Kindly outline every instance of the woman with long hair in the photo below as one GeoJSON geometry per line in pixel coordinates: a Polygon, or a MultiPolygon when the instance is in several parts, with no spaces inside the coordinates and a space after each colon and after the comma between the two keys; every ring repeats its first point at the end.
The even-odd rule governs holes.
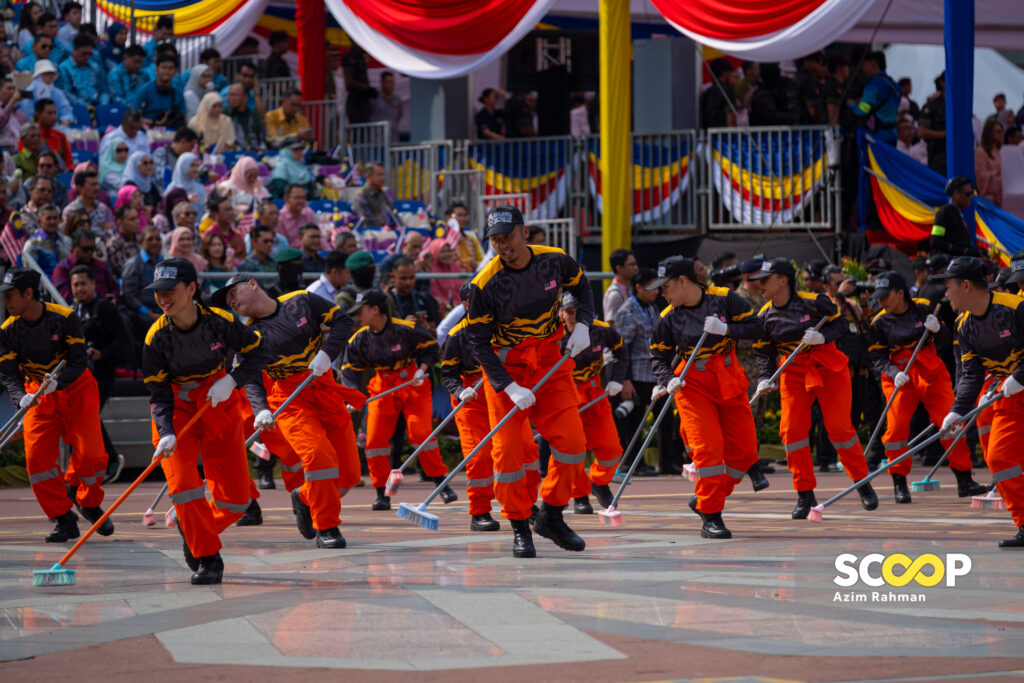
{"type": "Polygon", "coordinates": [[[1002,146],[1004,133],[1002,125],[995,118],[991,118],[985,122],[982,132],[981,142],[974,152],[976,183],[977,191],[979,195],[998,206],[1002,204],[1003,193],[1002,184],[1001,157],[1000,150],[1002,146]]]}
{"type": "Polygon", "coordinates": [[[23,6],[18,25],[15,31],[16,40],[19,48],[23,54],[29,54],[32,52],[26,49],[26,45],[35,37],[37,27],[36,22],[43,11],[42,7],[35,2],[29,2],[23,6]]]}

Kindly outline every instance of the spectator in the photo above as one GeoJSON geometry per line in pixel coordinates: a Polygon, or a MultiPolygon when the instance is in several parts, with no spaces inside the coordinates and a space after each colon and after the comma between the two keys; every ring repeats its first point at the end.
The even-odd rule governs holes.
{"type": "Polygon", "coordinates": [[[994,96],[993,103],[996,111],[987,118],[997,120],[1004,130],[1015,125],[1015,116],[1013,110],[1006,107],[1007,100],[1005,93],[998,93],[994,96]]]}
{"type": "Polygon", "coordinates": [[[154,168],[153,172],[157,185],[161,187],[170,182],[165,180],[165,169],[174,169],[180,156],[186,153],[193,152],[198,141],[198,137],[196,133],[186,126],[178,129],[171,143],[160,147],[153,152],[154,168]]]}
{"type": "Polygon", "coordinates": [[[200,103],[204,96],[211,92],[213,76],[208,66],[204,64],[199,64],[191,69],[184,89],[184,97],[186,105],[186,115],[191,119],[195,116],[199,108],[200,103]]]}
{"type": "Polygon", "coordinates": [[[226,195],[230,196],[235,212],[240,214],[253,211],[261,201],[269,196],[259,177],[259,166],[255,159],[247,155],[239,158],[227,179],[218,185],[218,189],[226,195]]]}
{"type": "Polygon", "coordinates": [[[208,92],[201,100],[197,114],[189,121],[189,125],[200,137],[202,147],[207,148],[213,147],[213,153],[219,153],[232,148],[235,142],[234,129],[233,123],[229,117],[223,114],[223,103],[219,94],[215,92],[208,92]]]}
{"type": "Polygon", "coordinates": [[[115,216],[115,220],[117,210],[124,206],[129,206],[137,211],[139,215],[140,229],[146,227],[150,221],[148,212],[143,200],[142,193],[137,187],[130,185],[125,185],[117,191],[117,199],[114,206],[115,216]]]}
{"type": "Polygon", "coordinates": [[[53,54],[54,40],[44,36],[32,41],[31,52],[26,52],[26,56],[19,60],[16,64],[17,71],[33,71],[38,62],[44,60],[48,60],[52,63],[57,63],[57,56],[53,54]]]}
{"type": "MultiPolygon", "coordinates": [[[[990,118],[985,122],[981,138],[981,144],[974,150],[975,174],[978,195],[998,206],[1002,206],[1003,190],[1000,150],[1002,146],[1003,136],[1003,126],[997,118],[990,118]]],[[[1003,103],[1005,105],[1005,97],[1003,103]]]]}
{"type": "MultiPolygon", "coordinates": [[[[116,21],[107,26],[105,31],[106,39],[99,45],[99,52],[102,64],[108,75],[108,87],[110,84],[109,74],[124,64],[128,48],[126,47],[128,35],[128,29],[125,24],[116,21]]],[[[145,58],[145,52],[139,45],[138,51],[141,57],[145,58]]],[[[114,97],[115,93],[111,92],[112,100],[117,101],[114,97]]]]}
{"type": "Polygon", "coordinates": [[[744,61],[741,65],[741,70],[743,75],[734,86],[734,93],[740,113],[749,119],[749,111],[753,94],[760,82],[760,66],[757,62],[751,61],[744,61]]]}
{"type": "Polygon", "coordinates": [[[308,223],[300,227],[300,248],[302,252],[301,265],[304,272],[324,272],[325,262],[321,250],[323,240],[321,231],[317,223],[308,223]]]}
{"type": "Polygon", "coordinates": [[[348,121],[353,124],[366,123],[370,120],[371,107],[370,103],[377,93],[369,84],[365,52],[360,46],[353,42],[342,59],[341,65],[343,70],[346,93],[345,110],[348,121]]]}
{"type": "Polygon", "coordinates": [[[297,138],[289,138],[284,141],[281,152],[278,157],[278,162],[270,174],[268,188],[274,198],[281,198],[288,187],[292,185],[300,185],[308,198],[315,196],[315,178],[304,163],[304,157],[305,143],[297,138]]]}
{"type": "Polygon", "coordinates": [[[112,140],[119,137],[127,143],[131,154],[138,152],[149,153],[150,147],[147,134],[143,127],[142,111],[135,109],[128,109],[123,115],[119,126],[105,133],[99,144],[99,152],[101,156],[112,140]]]}
{"type": "Polygon", "coordinates": [[[71,57],[71,50],[70,46],[57,39],[57,34],[59,30],[59,23],[56,15],[46,12],[38,18],[35,38],[26,45],[27,50],[31,50],[34,41],[45,37],[53,40],[53,46],[49,58],[58,65],[71,57]]]}
{"type": "Polygon", "coordinates": [[[307,142],[312,142],[314,138],[313,130],[308,119],[301,114],[302,96],[299,90],[291,90],[285,93],[281,101],[281,106],[267,113],[264,119],[267,138],[271,145],[278,147],[282,146],[285,140],[296,137],[307,142]]]}
{"type": "Polygon", "coordinates": [[[82,209],[88,211],[93,231],[105,237],[112,235],[115,229],[113,213],[108,205],[99,201],[100,186],[97,172],[90,170],[77,173],[74,177],[74,184],[77,191],[77,197],[64,210],[65,214],[71,211],[82,209]]]}
{"type": "Polygon", "coordinates": [[[335,244],[336,250],[346,255],[350,255],[358,250],[358,241],[354,233],[347,231],[340,231],[335,238],[335,244]]]}
{"type": "Polygon", "coordinates": [[[906,110],[915,122],[920,115],[920,108],[917,102],[910,98],[912,91],[912,80],[908,77],[899,78],[898,84],[900,87],[902,95],[902,99],[906,101],[906,110]]]}
{"type": "Polygon", "coordinates": [[[588,137],[591,133],[589,121],[589,116],[585,98],[579,94],[574,94],[570,99],[570,134],[574,137],[588,137]]]}
{"type": "MultiPolygon", "coordinates": [[[[49,178],[51,182],[51,192],[43,201],[36,203],[36,207],[40,206],[45,203],[53,203],[63,210],[68,202],[68,189],[57,179],[56,174],[59,167],[56,155],[48,151],[39,153],[37,164],[38,175],[49,178]]],[[[31,177],[28,182],[20,184],[14,197],[9,200],[9,204],[16,208],[25,206],[29,201],[30,197],[29,186],[31,177]]]]}
{"type": "Polygon", "coordinates": [[[161,237],[159,231],[152,225],[143,232],[140,252],[125,263],[123,271],[122,286],[122,303],[127,309],[134,324],[136,333],[139,338],[144,338],[151,324],[161,316],[160,310],[155,301],[153,291],[145,288],[153,282],[155,268],[163,259],[161,252],[161,237]]]}
{"type": "Polygon", "coordinates": [[[350,273],[346,266],[347,255],[337,251],[330,251],[324,260],[324,272],[316,281],[307,287],[307,291],[311,294],[315,294],[334,304],[337,294],[349,283],[350,273]]]}
{"type": "Polygon", "coordinates": [[[730,61],[722,56],[711,61],[709,66],[713,79],[712,83],[701,95],[699,100],[700,124],[702,128],[736,127],[737,123],[735,111],[735,96],[733,90],[733,83],[737,80],[738,74],[730,61]]]}
{"type": "Polygon", "coordinates": [[[637,260],[633,251],[622,249],[616,249],[610,254],[609,261],[614,277],[611,284],[604,294],[602,305],[604,314],[603,319],[613,324],[616,312],[631,296],[632,280],[638,269],[637,260]]]}
{"type": "Polygon", "coordinates": [[[133,152],[130,156],[125,167],[122,177],[123,186],[133,186],[139,190],[144,205],[149,208],[151,215],[159,203],[162,195],[153,179],[154,160],[152,155],[148,152],[133,152]]]}
{"type": "Polygon", "coordinates": [[[527,244],[534,245],[543,246],[547,244],[546,235],[546,231],[538,225],[532,225],[528,227],[527,244]]]}
{"type": "Polygon", "coordinates": [[[368,166],[365,185],[357,193],[353,202],[353,210],[360,224],[364,227],[381,227],[394,222],[393,206],[390,197],[385,190],[386,172],[384,165],[376,162],[371,162],[368,166]]]}
{"type": "Polygon", "coordinates": [[[107,263],[114,276],[118,278],[122,277],[125,264],[140,252],[141,246],[139,242],[140,226],[140,216],[138,211],[130,205],[123,205],[116,210],[115,219],[117,231],[107,242],[107,263]]]}
{"type": "Polygon", "coordinates": [[[16,34],[15,38],[19,48],[25,53],[27,44],[32,40],[36,33],[37,22],[43,13],[42,7],[34,1],[30,1],[23,6],[21,11],[18,25],[15,32],[16,34]]]}
{"type": "MultiPolygon", "coordinates": [[[[199,62],[209,68],[212,78],[212,89],[219,92],[229,85],[228,80],[221,71],[222,65],[222,57],[220,52],[215,48],[206,48],[200,53],[199,62]]],[[[187,71],[184,76],[186,81],[191,73],[187,71]]]]}
{"type": "Polygon", "coordinates": [[[395,93],[395,77],[392,71],[383,71],[380,75],[380,84],[378,96],[371,103],[372,107],[371,122],[389,122],[390,138],[393,144],[399,142],[398,126],[402,113],[402,101],[395,93]]]}
{"type": "Polygon", "coordinates": [[[859,101],[850,103],[850,109],[856,117],[867,118],[867,126],[880,141],[895,145],[897,138],[897,130],[899,105],[902,97],[902,89],[886,72],[886,58],[884,52],[876,51],[868,54],[862,62],[861,70],[869,80],[859,101]]]}
{"type": "Polygon", "coordinates": [[[141,109],[144,120],[148,125],[169,128],[178,128],[185,124],[186,109],[183,96],[173,85],[173,80],[177,70],[175,58],[168,55],[163,55],[156,60],[156,80],[148,81],[138,88],[129,100],[130,107],[141,109]]]}
{"type": "Polygon", "coordinates": [[[255,225],[247,236],[250,249],[249,256],[238,265],[239,272],[255,273],[262,272],[277,272],[276,264],[271,256],[273,248],[275,234],[273,229],[262,225],[255,225]]]}
{"type": "Polygon", "coordinates": [[[236,216],[230,197],[220,192],[215,191],[210,194],[207,200],[207,212],[213,223],[205,231],[204,238],[212,234],[218,235],[225,243],[227,250],[224,260],[232,266],[245,257],[245,249],[244,236],[236,228],[236,216]]]}
{"type": "Polygon", "coordinates": [[[13,212],[12,208],[8,203],[8,183],[6,178],[0,175],[0,225],[6,226],[10,219],[13,212]]]}
{"type": "Polygon", "coordinates": [[[252,151],[263,150],[266,146],[266,138],[263,120],[256,112],[245,105],[245,93],[243,88],[240,84],[236,83],[227,88],[227,105],[224,112],[232,119],[237,144],[242,149],[252,151]]]}
{"type": "Polygon", "coordinates": [[[801,109],[801,124],[808,125],[821,125],[827,123],[828,118],[826,109],[824,87],[827,76],[827,70],[824,63],[824,56],[820,51],[800,59],[800,67],[797,73],[797,85],[798,99],[801,109]]]}
{"type": "Polygon", "coordinates": [[[40,174],[30,178],[25,184],[29,199],[20,210],[22,229],[27,235],[33,235],[39,228],[38,213],[42,206],[52,204],[53,180],[46,175],[40,174]]]}
{"type": "Polygon", "coordinates": [[[461,235],[455,247],[456,253],[463,267],[466,272],[475,272],[484,257],[484,251],[477,236],[469,226],[469,208],[463,201],[456,201],[449,205],[447,214],[449,222],[454,219],[458,225],[461,235]]]}
{"type": "Polygon", "coordinates": [[[261,63],[261,78],[281,79],[292,77],[291,69],[282,56],[289,51],[289,37],[286,31],[275,31],[270,33],[268,40],[270,48],[270,55],[261,63]]]}
{"type": "Polygon", "coordinates": [[[908,117],[904,117],[898,124],[897,129],[897,150],[915,159],[924,165],[927,165],[927,147],[924,141],[916,136],[915,124],[908,117]]]}
{"type": "Polygon", "coordinates": [[[848,86],[850,78],[850,63],[843,55],[833,54],[828,57],[828,65],[830,77],[826,84],[825,91],[826,105],[828,110],[829,126],[841,126],[846,131],[853,130],[856,120],[852,112],[842,104],[845,97],[849,97],[848,86]]]}
{"type": "MultiPolygon", "coordinates": [[[[406,258],[416,266],[417,272],[431,272],[433,268],[433,255],[422,251],[426,241],[423,234],[415,230],[407,229],[400,243],[400,252],[386,257],[382,260],[379,269],[382,287],[386,284],[386,280],[390,276],[397,261],[402,258],[406,258]]],[[[417,280],[415,286],[418,291],[424,294],[429,294],[431,284],[426,280],[417,280]]]]}
{"type": "Polygon", "coordinates": [[[501,99],[505,97],[505,92],[499,89],[485,88],[478,100],[484,107],[475,113],[475,121],[477,138],[482,140],[487,139],[506,139],[506,126],[503,109],[499,107],[501,99]]]}
{"type": "Polygon", "coordinates": [[[206,189],[198,179],[200,167],[200,161],[196,154],[189,152],[180,155],[175,165],[171,183],[167,186],[165,191],[169,192],[177,187],[186,191],[187,197],[198,215],[202,212],[206,199],[206,189]]]}
{"type": "Polygon", "coordinates": [[[151,33],[151,39],[143,45],[146,55],[147,62],[152,62],[157,61],[157,48],[162,44],[173,39],[174,21],[173,15],[166,14],[160,16],[151,33]]]}
{"type": "MultiPolygon", "coordinates": [[[[229,260],[228,247],[225,241],[219,234],[209,232],[201,239],[200,253],[201,257],[206,260],[207,264],[206,270],[210,272],[225,273],[234,272],[233,263],[229,260]]],[[[219,279],[205,283],[204,290],[211,292],[220,288],[226,280],[219,279]]]]}
{"type": "MultiPolygon", "coordinates": [[[[460,273],[465,272],[455,252],[446,240],[437,238],[430,241],[425,250],[425,254],[430,256],[428,262],[433,265],[425,272],[442,273],[460,273]]],[[[449,279],[434,279],[429,281],[430,293],[440,307],[440,313],[445,314],[453,307],[461,304],[460,291],[461,284],[465,280],[454,278],[449,279]]]]}
{"type": "Polygon", "coordinates": [[[307,206],[306,192],[302,185],[296,184],[286,186],[284,195],[285,201],[283,209],[280,213],[277,225],[277,232],[285,237],[290,247],[299,248],[301,244],[300,235],[300,226],[310,223],[317,223],[316,214],[307,206]]]}
{"type": "Polygon", "coordinates": [[[88,230],[77,230],[72,237],[71,253],[59,262],[54,269],[52,277],[53,284],[67,301],[72,300],[70,276],[71,270],[79,265],[86,266],[91,272],[96,283],[96,290],[99,296],[104,297],[110,296],[116,301],[120,294],[118,286],[106,263],[96,257],[97,243],[96,235],[88,230]]]}
{"type": "Polygon", "coordinates": [[[971,242],[970,235],[972,231],[962,213],[973,201],[973,186],[971,180],[962,176],[956,176],[948,181],[945,188],[950,201],[938,210],[935,217],[930,242],[931,253],[956,256],[963,255],[975,255],[975,250],[971,242]]]}
{"type": "Polygon", "coordinates": [[[83,34],[75,38],[71,59],[62,62],[59,67],[58,87],[65,91],[72,103],[95,107],[100,104],[107,104],[110,100],[106,88],[106,80],[102,71],[92,60],[94,47],[91,39],[83,34]]]}
{"type": "Polygon", "coordinates": [[[36,65],[33,74],[33,81],[26,90],[32,97],[21,100],[19,107],[26,116],[34,113],[37,103],[44,100],[52,101],[56,107],[57,118],[62,126],[70,126],[75,124],[75,117],[70,101],[65,93],[54,84],[57,79],[57,69],[50,60],[41,60],[36,65]]]}
{"type": "MultiPolygon", "coordinates": [[[[266,113],[264,105],[258,93],[258,83],[256,77],[256,68],[252,63],[247,61],[237,65],[236,76],[236,83],[240,84],[243,88],[246,96],[246,102],[245,106],[254,112],[262,119],[266,113]]],[[[224,87],[220,91],[221,96],[225,99],[225,105],[229,104],[226,102],[228,91],[228,87],[224,87]]]]}
{"type": "Polygon", "coordinates": [[[55,205],[47,204],[40,208],[38,215],[39,229],[29,237],[24,246],[22,252],[33,258],[47,277],[52,279],[53,272],[58,263],[69,255],[71,250],[71,240],[67,236],[60,234],[60,211],[55,205]]]}
{"type": "Polygon", "coordinates": [[[91,223],[87,212],[83,210],[76,210],[69,213],[63,217],[63,224],[60,232],[70,238],[76,231],[83,230],[91,230],[91,223]]]}
{"type": "Polygon", "coordinates": [[[13,156],[17,151],[17,143],[21,126],[28,121],[28,116],[17,107],[22,97],[15,85],[12,77],[6,75],[0,83],[0,129],[0,148],[13,156]]]}
{"type": "MultiPolygon", "coordinates": [[[[12,50],[16,50],[16,47],[0,39],[0,76],[7,76],[12,74],[17,71],[15,63],[20,56],[16,57],[12,56],[12,50]]],[[[0,21],[0,35],[3,35],[3,23],[0,21]]]]}
{"type": "Polygon", "coordinates": [[[408,257],[402,256],[395,261],[391,276],[391,285],[388,289],[388,293],[394,305],[396,317],[421,325],[431,332],[432,337],[441,319],[438,303],[430,295],[417,290],[415,286],[417,269],[416,265],[408,257]]]}
{"type": "MultiPolygon", "coordinates": [[[[98,173],[98,165],[88,161],[83,161],[75,166],[72,173],[72,185],[68,191],[68,197],[69,201],[73,201],[78,195],[77,189],[74,185],[75,178],[81,173],[85,171],[93,171],[98,173]]],[[[108,206],[113,204],[111,197],[101,188],[97,199],[108,206]]]]}
{"type": "Polygon", "coordinates": [[[36,175],[38,170],[38,158],[43,149],[43,142],[39,126],[34,123],[25,123],[20,130],[19,145],[21,149],[13,158],[16,168],[22,171],[23,177],[36,175]]]}
{"type": "Polygon", "coordinates": [[[113,102],[126,102],[146,83],[150,80],[149,72],[143,68],[144,50],[139,46],[133,45],[126,48],[122,62],[111,68],[107,75],[108,91],[113,102]]]}
{"type": "Polygon", "coordinates": [[[182,258],[191,262],[198,272],[203,272],[208,270],[208,262],[195,251],[195,235],[192,229],[185,227],[176,227],[171,234],[167,251],[170,256],[174,258],[182,258]]]}
{"type": "Polygon", "coordinates": [[[180,188],[177,188],[165,194],[158,204],[153,216],[153,224],[156,225],[163,235],[167,235],[175,226],[173,212],[179,203],[184,203],[188,205],[189,209],[194,216],[195,212],[191,205],[188,201],[186,191],[180,188]]]}
{"type": "Polygon", "coordinates": [[[922,108],[919,124],[919,136],[925,140],[928,148],[928,167],[946,177],[946,122],[945,99],[945,71],[934,80],[937,92],[931,96],[922,108]]]}
{"type": "Polygon", "coordinates": [[[535,137],[537,133],[533,123],[532,112],[527,102],[527,91],[515,90],[506,102],[504,117],[506,122],[506,128],[505,137],[510,138],[520,138],[535,137]]]}
{"type": "Polygon", "coordinates": [[[289,244],[288,240],[278,229],[281,213],[274,201],[268,198],[260,203],[258,211],[257,224],[263,226],[267,227],[274,231],[274,241],[271,253],[272,255],[283,248],[288,248],[289,244]]]}
{"type": "Polygon", "coordinates": [[[119,137],[109,143],[101,156],[99,167],[100,187],[109,193],[116,193],[122,184],[122,177],[130,154],[130,150],[126,142],[119,137]]]}

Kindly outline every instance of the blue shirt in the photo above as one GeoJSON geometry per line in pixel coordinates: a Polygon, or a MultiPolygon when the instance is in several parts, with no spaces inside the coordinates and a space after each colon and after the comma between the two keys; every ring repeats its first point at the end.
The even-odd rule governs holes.
{"type": "Polygon", "coordinates": [[[851,102],[850,107],[855,116],[863,117],[874,115],[877,123],[875,132],[877,136],[888,141],[895,141],[899,105],[902,95],[902,90],[888,75],[885,71],[880,71],[869,82],[865,87],[860,102],[851,102]]]}
{"type": "Polygon", "coordinates": [[[140,87],[128,101],[131,106],[142,110],[144,117],[154,120],[160,119],[168,110],[185,116],[186,110],[185,103],[181,92],[171,86],[159,89],[155,81],[149,81],[140,87]]]}
{"type": "Polygon", "coordinates": [[[101,70],[90,61],[83,65],[78,65],[72,58],[61,63],[58,69],[59,73],[57,84],[65,93],[71,102],[77,104],[89,105],[106,104],[110,99],[107,90],[105,76],[101,70]]]}
{"type": "MultiPolygon", "coordinates": [[[[70,47],[58,39],[54,39],[49,59],[56,65],[72,56],[70,47]]],[[[19,70],[21,63],[30,57],[32,58],[31,64],[34,66],[36,59],[32,50],[35,38],[28,41],[23,51],[26,57],[18,62],[19,70]]]]}
{"type": "MultiPolygon", "coordinates": [[[[256,111],[255,99],[255,95],[253,91],[248,91],[246,105],[248,109],[254,112],[256,111]]],[[[227,96],[230,85],[220,88],[220,92],[225,110],[228,106],[228,100],[227,96]]]]}
{"type": "Polygon", "coordinates": [[[152,80],[145,69],[141,69],[134,74],[128,74],[122,62],[109,72],[107,79],[108,92],[112,101],[119,102],[127,101],[143,85],[152,80]]]}

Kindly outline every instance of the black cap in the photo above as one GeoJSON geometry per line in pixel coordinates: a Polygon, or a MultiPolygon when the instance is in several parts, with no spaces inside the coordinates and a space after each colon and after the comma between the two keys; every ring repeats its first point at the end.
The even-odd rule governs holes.
{"type": "Polygon", "coordinates": [[[892,266],[891,262],[888,259],[881,257],[869,261],[866,265],[866,269],[869,274],[879,274],[879,273],[891,270],[892,266]]]}
{"type": "Polygon", "coordinates": [[[759,272],[749,277],[748,280],[758,280],[766,278],[771,275],[775,274],[783,276],[796,277],[796,271],[791,262],[785,258],[780,257],[765,260],[762,264],[759,272]]]}
{"type": "Polygon", "coordinates": [[[755,257],[742,261],[739,265],[739,270],[741,274],[752,274],[757,273],[760,271],[765,260],[763,257],[755,257]]]}
{"type": "Polygon", "coordinates": [[[895,271],[886,271],[878,275],[874,281],[875,287],[874,296],[879,299],[888,295],[893,290],[900,290],[909,291],[907,285],[906,281],[902,275],[895,271]]]}
{"type": "Polygon", "coordinates": [[[22,290],[28,288],[32,288],[38,296],[41,278],[39,273],[35,270],[24,268],[12,268],[5,273],[2,283],[0,283],[0,292],[4,292],[13,289],[17,289],[22,290]]]}
{"type": "Polygon", "coordinates": [[[1013,271],[1009,268],[1001,268],[994,281],[989,284],[989,289],[1005,288],[1008,283],[1008,278],[1012,275],[1013,271]]]}
{"type": "Polygon", "coordinates": [[[223,287],[212,293],[209,300],[212,306],[224,309],[228,308],[226,300],[229,292],[236,285],[255,279],[253,275],[249,273],[238,273],[231,276],[223,287]]]}
{"type": "Polygon", "coordinates": [[[574,296],[569,292],[563,292],[561,299],[560,310],[565,310],[570,308],[574,309],[578,307],[578,302],[574,296]]]}
{"type": "Polygon", "coordinates": [[[383,311],[387,311],[387,295],[379,289],[371,289],[358,293],[353,304],[347,311],[348,314],[353,314],[365,305],[375,306],[383,311]]]}
{"type": "Polygon", "coordinates": [[[932,255],[927,259],[926,264],[929,273],[934,274],[938,273],[944,270],[948,267],[950,260],[949,254],[937,253],[932,255]]]}
{"type": "Polygon", "coordinates": [[[1011,258],[1009,270],[1010,272],[1006,280],[1006,284],[1011,284],[1024,282],[1024,249],[1015,253],[1011,258]]]}
{"type": "Polygon", "coordinates": [[[513,206],[507,205],[492,208],[488,211],[486,223],[486,230],[485,237],[500,234],[509,234],[517,227],[525,224],[521,211],[513,206]]]}
{"type": "Polygon", "coordinates": [[[190,261],[180,258],[167,258],[156,265],[154,275],[154,281],[144,288],[148,290],[171,290],[179,281],[186,284],[197,282],[197,274],[194,266],[190,261]]]}
{"type": "Polygon", "coordinates": [[[697,283],[693,260],[682,256],[671,256],[659,262],[657,269],[657,277],[645,286],[645,290],[652,291],[657,289],[667,281],[681,276],[685,276],[697,283]]]}
{"type": "Polygon", "coordinates": [[[988,272],[983,262],[977,257],[965,256],[958,256],[951,260],[945,272],[940,274],[930,276],[928,280],[937,281],[942,281],[953,278],[962,279],[974,282],[987,283],[987,278],[988,272]]]}

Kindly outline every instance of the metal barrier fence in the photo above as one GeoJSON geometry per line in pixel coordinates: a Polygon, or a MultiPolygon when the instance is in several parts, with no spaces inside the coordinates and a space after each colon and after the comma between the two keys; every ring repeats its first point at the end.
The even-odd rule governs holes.
{"type": "Polygon", "coordinates": [[[544,219],[527,221],[527,225],[540,227],[545,230],[546,244],[552,246],[560,248],[573,258],[582,261],[581,255],[578,251],[578,231],[573,218],[562,218],[560,219],[544,219]]]}
{"type": "Polygon", "coordinates": [[[258,85],[258,93],[267,112],[279,107],[284,96],[289,91],[299,88],[300,80],[293,77],[288,78],[260,79],[257,81],[258,85]]]}
{"type": "Polygon", "coordinates": [[[428,203],[436,213],[443,211],[454,201],[463,201],[469,208],[469,226],[483,226],[485,221],[484,200],[486,189],[483,170],[446,170],[433,174],[431,181],[431,188],[436,188],[436,192],[428,203]]]}
{"type": "Polygon", "coordinates": [[[350,159],[363,163],[374,162],[383,164],[388,167],[390,160],[390,122],[379,122],[360,124],[347,124],[346,129],[346,141],[350,159]]]}
{"type": "MultiPolygon", "coordinates": [[[[389,185],[396,199],[420,201],[428,205],[433,205],[433,181],[446,167],[452,160],[452,141],[428,141],[420,144],[394,146],[390,148],[388,165],[389,171],[389,185]]],[[[444,211],[445,204],[441,203],[437,207],[437,213],[444,211]]]]}
{"type": "Polygon", "coordinates": [[[302,113],[310,121],[319,149],[332,150],[344,141],[344,112],[342,100],[322,100],[302,103],[302,113]]]}
{"type": "MultiPolygon", "coordinates": [[[[100,11],[95,0],[88,0],[84,3],[83,20],[88,21],[90,16],[99,35],[104,36],[108,26],[117,21],[129,27],[128,44],[144,44],[150,40],[150,35],[158,19],[158,15],[135,15],[134,0],[110,0],[104,3],[104,11],[100,11]],[[134,14],[134,31],[132,30],[134,14]]],[[[184,72],[199,63],[199,56],[203,50],[215,46],[215,38],[211,33],[202,35],[177,36],[172,40],[181,57],[180,70],[184,72]]]]}

